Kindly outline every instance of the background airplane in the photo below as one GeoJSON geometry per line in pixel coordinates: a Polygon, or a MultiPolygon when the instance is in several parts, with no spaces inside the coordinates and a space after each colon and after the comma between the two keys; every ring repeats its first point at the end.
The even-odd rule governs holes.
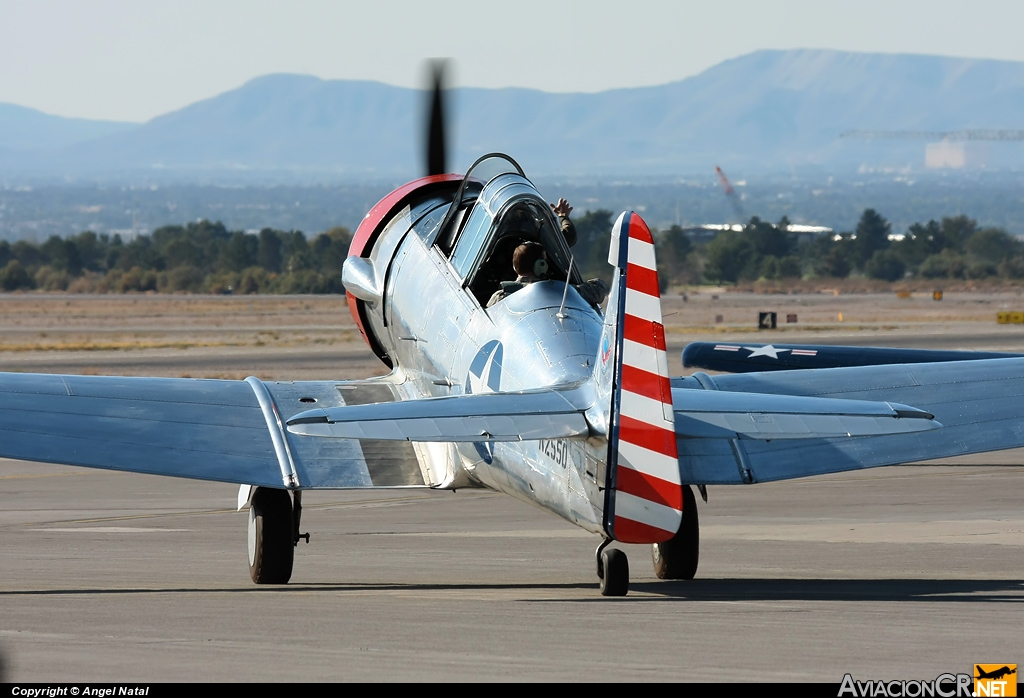
{"type": "Polygon", "coordinates": [[[1023,358],[1017,353],[937,350],[829,345],[822,346],[719,342],[692,342],[685,347],[682,353],[683,367],[735,373],[877,365],[948,362],[1003,358],[1023,358]]]}
{"type": "Polygon", "coordinates": [[[463,175],[446,174],[440,82],[434,91],[427,176],[397,189],[372,208],[357,229],[342,273],[353,317],[371,349],[391,371],[375,380],[281,382],[0,374],[0,457],[238,483],[240,508],[249,505],[249,572],[257,584],[289,581],[301,522],[301,493],[308,489],[392,487],[490,487],[541,507],[598,535],[597,570],[603,595],[622,595],[628,591],[628,561],[610,542],[649,543],[659,578],[692,579],[699,557],[699,527],[693,485],[754,483],[1024,445],[1024,359],[1010,358],[712,376],[669,377],[652,234],[638,214],[623,212],[614,225],[608,258],[616,273],[605,309],[589,304],[575,287],[582,282],[553,211],[512,158],[497,153],[482,157],[463,175]],[[546,276],[486,308],[492,293],[513,277],[511,250],[526,241],[542,243],[550,260],[546,276]]]}

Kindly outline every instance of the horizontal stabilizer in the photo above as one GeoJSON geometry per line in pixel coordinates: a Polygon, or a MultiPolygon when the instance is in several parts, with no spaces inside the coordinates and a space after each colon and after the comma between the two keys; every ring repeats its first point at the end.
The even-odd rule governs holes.
{"type": "Polygon", "coordinates": [[[692,438],[803,439],[889,435],[941,428],[932,414],[909,406],[887,402],[749,393],[677,389],[672,390],[676,433],[678,437],[692,438]]]}
{"type": "Polygon", "coordinates": [[[741,373],[801,369],[965,361],[1004,358],[1020,358],[1024,355],[1007,353],[845,346],[692,342],[682,352],[683,367],[734,373],[741,373]]]}
{"type": "Polygon", "coordinates": [[[293,434],[342,438],[429,442],[521,441],[589,436],[589,428],[583,414],[594,400],[586,398],[586,392],[578,387],[506,393],[494,393],[418,399],[390,403],[313,409],[298,414],[287,421],[287,430],[293,434]]]}

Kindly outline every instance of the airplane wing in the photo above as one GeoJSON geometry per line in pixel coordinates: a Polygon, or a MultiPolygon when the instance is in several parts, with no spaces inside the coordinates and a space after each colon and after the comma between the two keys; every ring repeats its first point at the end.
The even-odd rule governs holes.
{"type": "Polygon", "coordinates": [[[385,380],[349,381],[262,382],[253,377],[242,381],[0,373],[0,457],[273,487],[319,488],[429,486],[412,445],[385,443],[371,439],[316,439],[288,435],[282,421],[317,404],[331,407],[369,403],[386,403],[398,399],[392,386],[385,380]]]}
{"type": "Polygon", "coordinates": [[[682,350],[683,367],[735,373],[897,364],[944,362],[1005,358],[1021,358],[1022,354],[990,352],[824,345],[769,344],[691,342],[682,350]]]}
{"type": "MultiPolygon", "coordinates": [[[[757,437],[720,433],[713,439],[709,433],[678,437],[679,461],[684,483],[717,484],[778,480],[1024,446],[1024,358],[1001,359],[786,371],[710,376],[699,373],[689,377],[672,379],[674,411],[684,413],[707,398],[706,392],[758,394],[771,408],[771,399],[792,395],[805,400],[867,401],[877,405],[888,402],[897,412],[902,409],[893,400],[932,415],[941,428],[875,435],[788,439],[757,437]]],[[[932,420],[913,418],[890,421],[923,424],[932,420]]],[[[754,408],[748,408],[751,420],[760,413],[754,408]]],[[[812,403],[801,403],[813,412],[812,403]]]]}

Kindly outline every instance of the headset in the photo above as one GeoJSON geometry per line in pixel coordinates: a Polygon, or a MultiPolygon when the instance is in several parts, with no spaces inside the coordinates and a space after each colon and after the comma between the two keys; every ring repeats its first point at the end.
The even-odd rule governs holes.
{"type": "MultiPolygon", "coordinates": [[[[550,264],[546,258],[546,252],[541,244],[533,241],[529,241],[522,244],[517,248],[517,252],[526,247],[530,254],[540,254],[539,258],[535,259],[531,266],[527,269],[523,269],[521,273],[517,268],[516,274],[522,273],[523,274],[530,273],[537,278],[541,278],[550,270],[550,264]]],[[[516,268],[515,256],[513,254],[513,268],[516,268]]],[[[525,260],[520,261],[525,262],[525,260]]]]}

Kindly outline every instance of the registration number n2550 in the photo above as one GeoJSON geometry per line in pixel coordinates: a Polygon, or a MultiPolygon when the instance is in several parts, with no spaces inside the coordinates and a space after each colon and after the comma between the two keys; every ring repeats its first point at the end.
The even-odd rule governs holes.
{"type": "Polygon", "coordinates": [[[573,457],[573,451],[571,442],[562,440],[542,440],[540,443],[540,449],[543,454],[556,464],[564,469],[570,466],[576,467],[573,457]]]}

